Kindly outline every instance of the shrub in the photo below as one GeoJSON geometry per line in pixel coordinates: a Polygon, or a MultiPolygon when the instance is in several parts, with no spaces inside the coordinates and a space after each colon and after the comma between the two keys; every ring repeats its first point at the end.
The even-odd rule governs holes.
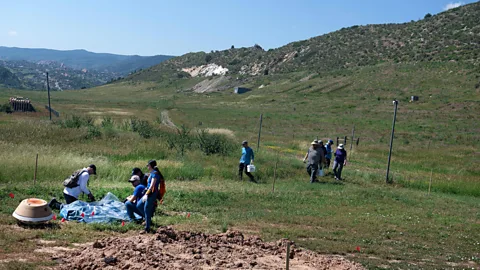
{"type": "Polygon", "coordinates": [[[112,118],[110,117],[104,117],[102,121],[101,126],[104,128],[112,128],[114,126],[114,122],[112,118]]]}
{"type": "Polygon", "coordinates": [[[82,117],[75,115],[70,115],[72,116],[66,118],[64,121],[60,121],[59,123],[60,125],[61,126],[65,128],[79,128],[83,126],[87,126],[88,127],[93,126],[93,118],[89,117],[82,117]]]}
{"type": "Polygon", "coordinates": [[[219,134],[210,134],[204,129],[198,131],[197,136],[197,140],[199,148],[205,155],[211,155],[215,154],[226,155],[232,153],[235,148],[234,143],[229,140],[225,135],[219,134]]]}
{"type": "Polygon", "coordinates": [[[212,60],[212,56],[209,54],[208,53],[205,57],[205,62],[208,63],[212,60]]]}
{"type": "Polygon", "coordinates": [[[0,112],[11,113],[13,112],[13,110],[10,104],[8,103],[4,103],[6,104],[0,105],[0,112]]]}
{"type": "Polygon", "coordinates": [[[86,137],[86,139],[89,139],[101,137],[102,134],[99,128],[93,125],[89,126],[88,127],[88,131],[86,137]]]}
{"type": "Polygon", "coordinates": [[[183,157],[186,149],[190,148],[194,141],[192,137],[191,135],[190,137],[190,129],[184,125],[182,125],[179,129],[178,127],[175,135],[171,135],[167,137],[167,143],[170,149],[176,149],[179,154],[183,157]]]}

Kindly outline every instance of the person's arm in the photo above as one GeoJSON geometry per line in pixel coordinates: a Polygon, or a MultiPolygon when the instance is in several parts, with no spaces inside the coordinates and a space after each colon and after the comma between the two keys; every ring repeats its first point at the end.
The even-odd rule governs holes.
{"type": "Polygon", "coordinates": [[[153,178],[151,180],[151,182],[149,188],[147,189],[144,195],[141,200],[143,201],[141,202],[146,202],[149,196],[154,192],[156,180],[156,177],[152,177],[152,176],[152,175],[149,176],[153,178]]]}
{"type": "Polygon", "coordinates": [[[303,162],[306,162],[307,159],[309,154],[309,152],[308,150],[303,160],[303,162]]]}
{"type": "Polygon", "coordinates": [[[133,195],[130,196],[126,199],[129,201],[133,203],[137,200],[138,196],[136,195],[138,195],[138,191],[137,186],[134,190],[133,195]]]}
{"type": "Polygon", "coordinates": [[[79,184],[81,192],[87,195],[90,195],[91,193],[87,187],[88,179],[89,181],[89,176],[88,172],[85,172],[81,174],[79,178],[79,184]]]}

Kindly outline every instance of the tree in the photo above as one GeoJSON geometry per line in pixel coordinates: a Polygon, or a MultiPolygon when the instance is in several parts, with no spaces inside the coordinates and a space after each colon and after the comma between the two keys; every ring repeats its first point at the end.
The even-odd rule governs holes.
{"type": "Polygon", "coordinates": [[[235,48],[233,44],[231,47],[231,49],[234,49],[235,48]]]}
{"type": "Polygon", "coordinates": [[[424,16],[424,19],[428,19],[428,18],[432,17],[432,14],[428,13],[424,16]]]}
{"type": "Polygon", "coordinates": [[[209,54],[208,53],[205,57],[205,62],[208,63],[212,60],[212,56],[209,54]]]}

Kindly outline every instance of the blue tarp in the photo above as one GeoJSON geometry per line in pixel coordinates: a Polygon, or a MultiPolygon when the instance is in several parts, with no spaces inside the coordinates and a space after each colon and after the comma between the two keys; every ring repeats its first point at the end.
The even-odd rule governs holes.
{"type": "Polygon", "coordinates": [[[60,215],[67,220],[71,220],[89,223],[108,223],[125,220],[126,221],[130,220],[127,214],[125,205],[116,196],[109,192],[102,200],[89,203],[78,200],[70,204],[64,204],[60,211],[60,215]]]}

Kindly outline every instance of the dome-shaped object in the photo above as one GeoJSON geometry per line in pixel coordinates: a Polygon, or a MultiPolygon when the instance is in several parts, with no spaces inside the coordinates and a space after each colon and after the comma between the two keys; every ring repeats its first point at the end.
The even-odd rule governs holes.
{"type": "Polygon", "coordinates": [[[34,224],[43,223],[48,221],[52,219],[53,214],[50,208],[45,200],[34,198],[30,198],[22,201],[16,209],[12,215],[19,221],[26,224],[34,224]]]}

